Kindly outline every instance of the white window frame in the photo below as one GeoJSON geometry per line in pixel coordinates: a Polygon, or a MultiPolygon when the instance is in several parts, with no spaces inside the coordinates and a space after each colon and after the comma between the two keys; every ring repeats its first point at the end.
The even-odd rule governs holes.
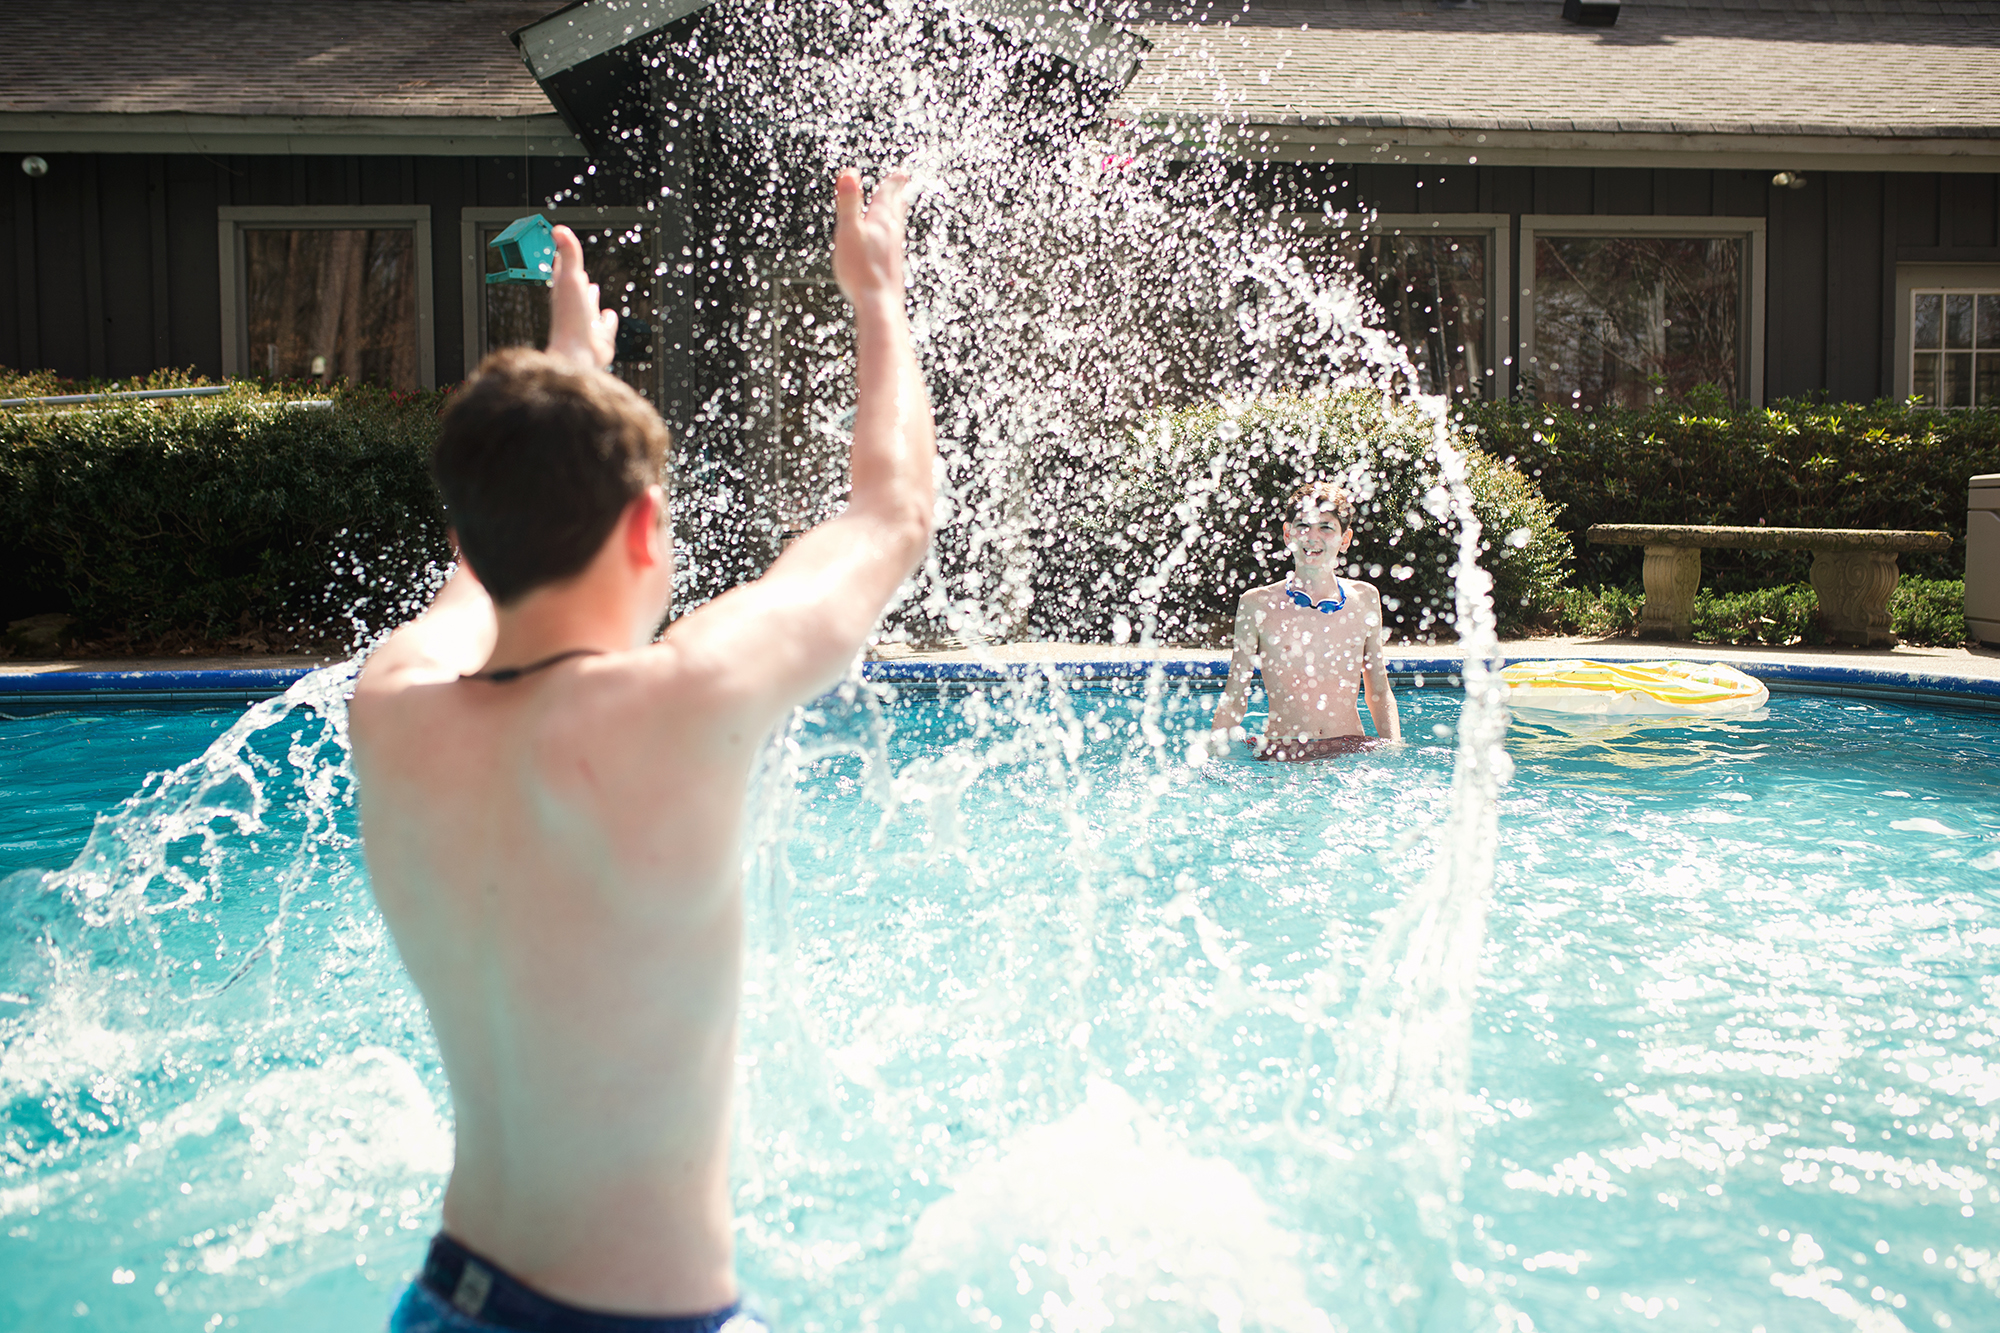
{"type": "Polygon", "coordinates": [[[247,319],[247,287],[243,233],[249,230],[340,230],[409,228],[414,231],[417,358],[418,386],[424,389],[436,388],[430,213],[429,205],[392,205],[384,206],[224,206],[218,208],[223,370],[225,380],[248,374],[247,319]]]}
{"type": "Polygon", "coordinates": [[[1740,368],[1747,406],[1760,406],[1764,404],[1765,316],[1767,222],[1764,218],[1682,216],[1526,215],[1521,218],[1518,242],[1521,308],[1519,364],[1523,367],[1535,367],[1535,243],[1538,235],[1593,237],[1618,236],[1657,238],[1743,239],[1748,242],[1738,306],[1742,323],[1739,346],[1745,362],[1740,368]]]}
{"type": "Polygon", "coordinates": [[[592,229],[639,228],[645,234],[644,246],[654,269],[654,302],[646,317],[655,328],[655,402],[664,402],[664,355],[660,343],[660,284],[664,279],[657,272],[661,262],[659,217],[642,209],[625,207],[565,207],[549,208],[477,206],[460,209],[461,304],[465,373],[469,376],[485,353],[485,247],[479,238],[482,228],[538,214],[551,223],[592,229]]]}
{"type": "Polygon", "coordinates": [[[1487,236],[1487,326],[1484,352],[1487,366],[1493,371],[1488,401],[1511,398],[1514,378],[1512,343],[1510,215],[1490,213],[1434,214],[1354,213],[1341,220],[1319,214],[1293,214],[1301,230],[1310,235],[1338,235],[1343,233],[1473,235],[1487,236]]]}
{"type": "MultiPolygon", "coordinates": [[[[1919,291],[2000,292],[2000,264],[1932,263],[1903,263],[1897,265],[1895,273],[1894,350],[1893,384],[1895,402],[1905,402],[1913,390],[1913,368],[1915,349],[1913,343],[1913,298],[1919,291]]],[[[1936,410],[1963,410],[1942,408],[1936,410]]]]}

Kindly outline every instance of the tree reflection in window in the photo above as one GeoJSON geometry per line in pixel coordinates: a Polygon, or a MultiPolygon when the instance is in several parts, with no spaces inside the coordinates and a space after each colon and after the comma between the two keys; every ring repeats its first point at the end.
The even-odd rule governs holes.
{"type": "Polygon", "coordinates": [[[1487,236],[1392,233],[1365,235],[1354,265],[1385,313],[1384,327],[1396,337],[1416,367],[1422,393],[1484,397],[1490,392],[1491,368],[1487,363],[1487,236]]]}
{"type": "MultiPolygon", "coordinates": [[[[653,261],[646,231],[636,227],[591,227],[570,222],[584,250],[586,272],[599,288],[600,305],[619,311],[620,325],[612,372],[649,399],[656,398],[653,261]]],[[[482,291],[483,354],[509,346],[541,347],[546,343],[549,321],[548,288],[534,284],[484,284],[482,291]]],[[[481,226],[478,241],[487,273],[505,270],[505,262],[489,242],[508,224],[494,223],[481,226]]]]}
{"type": "Polygon", "coordinates": [[[1912,293],[1911,393],[1921,406],[1949,409],[2000,405],[2000,291],[1961,290],[1957,291],[1921,291],[1912,293]]]}
{"type": "Polygon", "coordinates": [[[415,234],[413,228],[329,229],[287,229],[254,227],[243,230],[248,369],[275,379],[342,380],[408,390],[418,388],[417,300],[415,274],[415,234]]]}
{"type": "Polygon", "coordinates": [[[1489,230],[1445,233],[1429,228],[1407,229],[1395,223],[1372,223],[1350,229],[1308,231],[1295,242],[1300,258],[1321,282],[1356,283],[1380,307],[1380,324],[1405,351],[1417,373],[1417,389],[1424,393],[1484,397],[1494,393],[1495,381],[1488,340],[1489,230]]]}
{"type": "Polygon", "coordinates": [[[758,375],[750,393],[752,419],[766,444],[758,453],[765,472],[759,477],[760,493],[769,497],[774,534],[780,543],[834,516],[845,502],[855,403],[855,347],[851,310],[835,283],[815,276],[773,278],[746,309],[744,335],[749,367],[758,375]]]}
{"type": "Polygon", "coordinates": [[[1543,401],[1566,401],[1583,406],[1644,407],[1663,396],[1678,397],[1701,384],[1713,385],[1733,400],[1741,397],[1743,239],[1722,237],[1537,236],[1535,245],[1534,306],[1534,361],[1528,371],[1543,401]]]}

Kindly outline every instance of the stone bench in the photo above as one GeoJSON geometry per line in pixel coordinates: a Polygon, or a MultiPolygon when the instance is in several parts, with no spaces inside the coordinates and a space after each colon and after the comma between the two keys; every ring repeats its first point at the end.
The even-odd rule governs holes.
{"type": "Polygon", "coordinates": [[[1593,543],[1644,546],[1644,603],[1638,634],[1686,641],[1691,635],[1692,610],[1700,578],[1702,548],[1812,551],[1811,579],[1826,628],[1836,643],[1856,645],[1894,645],[1886,604],[1899,578],[1897,555],[1904,551],[1932,552],[1949,548],[1951,538],[1945,532],[1728,526],[1609,524],[1589,527],[1585,537],[1593,543]]]}

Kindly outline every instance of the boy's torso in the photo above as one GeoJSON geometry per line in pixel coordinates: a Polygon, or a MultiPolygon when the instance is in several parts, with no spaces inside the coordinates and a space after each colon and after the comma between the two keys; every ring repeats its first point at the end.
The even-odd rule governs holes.
{"type": "Polygon", "coordinates": [[[1369,639],[1380,619],[1379,600],[1372,585],[1343,579],[1345,605],[1332,613],[1292,603],[1282,582],[1245,593],[1254,606],[1262,679],[1269,705],[1265,736],[1272,738],[1321,738],[1364,734],[1358,704],[1369,639]]]}
{"type": "Polygon", "coordinates": [[[445,1229],[534,1288],[582,1307],[667,1315],[716,1309],[734,1299],[726,1157],[742,947],[737,845],[746,777],[760,736],[744,734],[707,680],[674,677],[657,650],[578,660],[507,684],[455,679],[358,691],[351,718],[367,857],[375,895],[430,1012],[453,1095],[458,1153],[445,1204],[445,1229]]]}

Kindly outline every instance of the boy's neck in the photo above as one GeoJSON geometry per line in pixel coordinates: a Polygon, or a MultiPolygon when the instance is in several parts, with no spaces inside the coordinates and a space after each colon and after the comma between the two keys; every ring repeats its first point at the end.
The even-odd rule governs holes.
{"type": "Polygon", "coordinates": [[[512,607],[496,609],[496,639],[486,670],[528,665],[558,653],[582,649],[604,652],[624,651],[634,646],[629,616],[600,590],[573,585],[536,591],[512,607]]]}
{"type": "Polygon", "coordinates": [[[1330,564],[1315,569],[1300,562],[1295,564],[1294,577],[1297,586],[1314,600],[1329,600],[1338,595],[1338,565],[1330,564]]]}

